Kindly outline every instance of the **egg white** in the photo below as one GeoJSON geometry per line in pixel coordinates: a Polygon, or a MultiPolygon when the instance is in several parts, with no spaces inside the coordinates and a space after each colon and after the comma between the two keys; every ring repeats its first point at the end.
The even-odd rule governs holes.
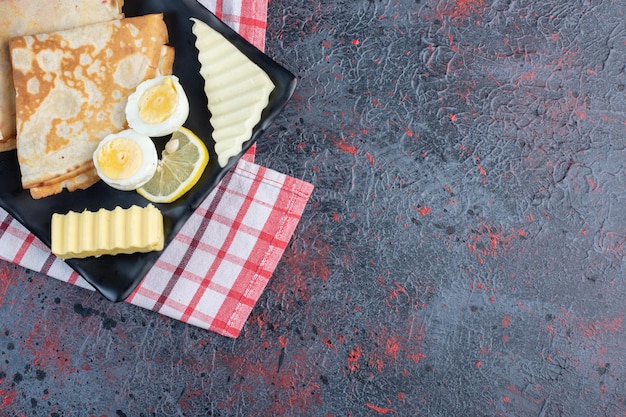
{"type": "Polygon", "coordinates": [[[128,98],[125,110],[126,117],[129,127],[141,133],[151,137],[158,137],[168,135],[172,133],[184,124],[188,117],[189,113],[189,103],[186,94],[177,77],[172,74],[167,76],[161,76],[146,80],[139,84],[134,92],[128,98]],[[145,92],[152,87],[162,83],[165,78],[169,78],[173,83],[176,91],[177,99],[175,110],[167,119],[160,123],[149,123],[143,120],[139,114],[139,104],[142,97],[145,92]]]}
{"type": "Polygon", "coordinates": [[[128,191],[139,188],[148,182],[154,175],[156,171],[158,163],[158,154],[154,143],[151,138],[143,134],[137,132],[131,129],[127,129],[118,133],[111,134],[107,136],[100,142],[93,155],[93,162],[99,177],[110,186],[119,190],[128,191]],[[138,145],[141,151],[142,157],[142,161],[137,171],[130,177],[116,180],[109,177],[103,172],[98,162],[98,156],[102,148],[110,142],[118,138],[124,138],[129,139],[138,145]]]}

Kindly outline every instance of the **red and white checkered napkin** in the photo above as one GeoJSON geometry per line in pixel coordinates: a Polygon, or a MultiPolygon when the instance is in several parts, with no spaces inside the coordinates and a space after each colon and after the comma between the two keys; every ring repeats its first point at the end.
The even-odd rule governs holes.
{"type": "Polygon", "coordinates": [[[226,1],[220,0],[198,0],[198,2],[210,10],[219,18],[251,43],[261,50],[264,50],[265,43],[267,10],[267,0],[230,0],[226,1]]]}
{"type": "MultiPolygon", "coordinates": [[[[126,301],[187,323],[230,337],[237,337],[278,263],[298,223],[313,189],[313,185],[252,163],[254,147],[225,177],[195,212],[163,253],[144,279],[126,301]]],[[[46,246],[0,207],[0,258],[64,281],[92,290],[90,285],[66,264],[54,256],[46,246]]],[[[263,50],[265,30],[266,0],[243,0],[227,2],[224,6],[220,0],[202,0],[201,2],[258,47],[263,50]]]]}
{"type": "MultiPolygon", "coordinates": [[[[237,337],[278,263],[299,221],[313,188],[311,184],[243,160],[231,170],[203,203],[193,214],[136,289],[125,301],[152,310],[181,321],[231,337],[237,337]]],[[[0,209],[0,257],[35,271],[87,288],[92,287],[66,264],[50,253],[49,249],[2,209],[0,209]]]]}

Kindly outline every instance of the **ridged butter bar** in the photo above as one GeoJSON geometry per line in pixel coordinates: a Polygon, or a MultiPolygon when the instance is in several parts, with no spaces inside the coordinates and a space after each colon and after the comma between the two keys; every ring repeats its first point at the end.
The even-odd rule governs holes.
{"type": "Polygon", "coordinates": [[[269,102],[269,97],[275,86],[268,74],[253,62],[221,34],[202,21],[193,18],[192,32],[196,37],[195,45],[198,50],[198,59],[201,65],[200,72],[205,82],[204,88],[211,117],[210,121],[213,128],[213,137],[219,164],[222,167],[226,165],[230,157],[237,155],[242,149],[242,144],[251,138],[253,129],[260,121],[262,112],[269,102]]]}
{"type": "Polygon", "coordinates": [[[163,217],[161,212],[151,204],[144,208],[137,206],[133,206],[127,209],[117,207],[113,210],[101,209],[97,212],[85,211],[78,213],[70,211],[66,214],[53,214],[51,223],[52,252],[61,259],[94,257],[141,252],[141,253],[162,250],[164,245],[163,217]]]}

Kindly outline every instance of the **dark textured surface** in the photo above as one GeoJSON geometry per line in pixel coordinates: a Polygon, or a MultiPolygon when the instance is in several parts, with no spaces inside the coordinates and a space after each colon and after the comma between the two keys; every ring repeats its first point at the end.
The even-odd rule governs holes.
{"type": "Polygon", "coordinates": [[[302,1],[270,0],[267,53],[298,74],[299,85],[293,100],[258,145],[257,162],[316,184],[316,189],[304,217],[272,280],[238,339],[230,340],[126,304],[111,304],[97,295],[0,262],[0,415],[14,416],[470,416],[623,416],[626,412],[626,270],[626,191],[625,6],[622,0],[302,1]]]}

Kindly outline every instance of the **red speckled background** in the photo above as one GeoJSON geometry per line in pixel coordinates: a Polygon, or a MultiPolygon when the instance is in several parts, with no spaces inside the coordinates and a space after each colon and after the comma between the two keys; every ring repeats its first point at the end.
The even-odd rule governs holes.
{"type": "Polygon", "coordinates": [[[298,75],[299,85],[292,101],[258,145],[258,163],[313,183],[316,188],[302,221],[276,272],[238,340],[228,339],[123,303],[113,304],[94,294],[0,262],[0,416],[100,417],[171,416],[622,416],[626,415],[626,209],[626,100],[624,95],[626,55],[626,4],[620,0],[357,0],[302,1],[270,0],[266,52],[298,75]]]}

